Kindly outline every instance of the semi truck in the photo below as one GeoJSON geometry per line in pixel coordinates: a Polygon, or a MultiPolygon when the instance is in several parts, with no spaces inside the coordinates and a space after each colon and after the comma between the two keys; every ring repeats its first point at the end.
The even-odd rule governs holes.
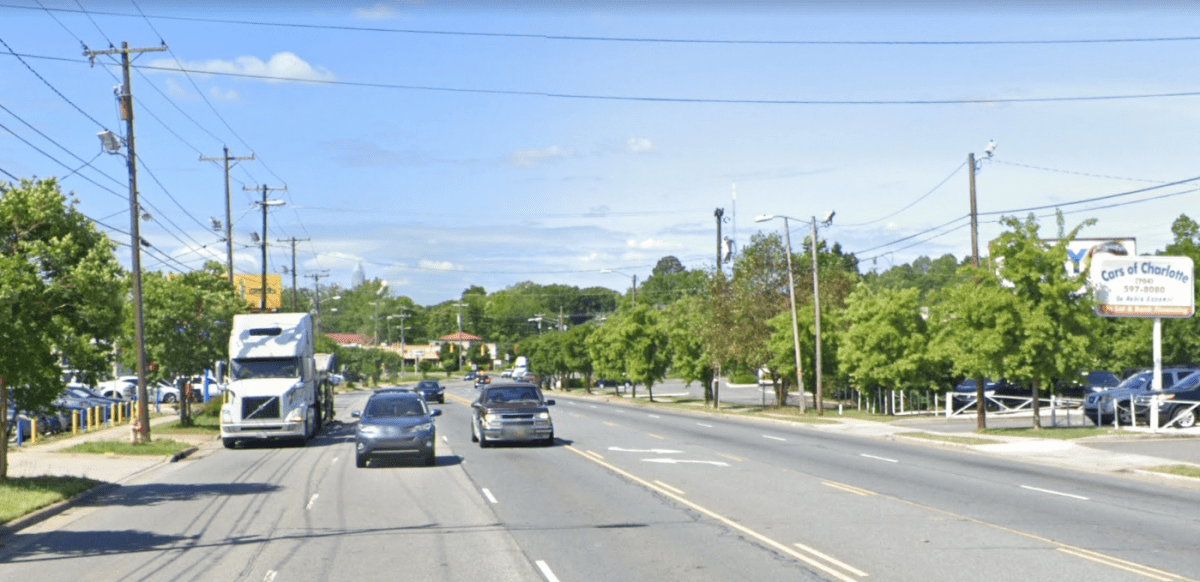
{"type": "Polygon", "coordinates": [[[314,325],[311,316],[305,313],[259,313],[234,316],[229,346],[229,377],[224,391],[220,425],[223,444],[230,449],[240,441],[259,440],[285,440],[305,444],[332,415],[332,390],[324,390],[315,359],[314,325]]]}

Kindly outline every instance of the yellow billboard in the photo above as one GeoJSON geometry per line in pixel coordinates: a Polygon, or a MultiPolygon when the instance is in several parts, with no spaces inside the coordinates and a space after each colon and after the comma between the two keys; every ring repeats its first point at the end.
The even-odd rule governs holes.
{"type": "MultiPolygon", "coordinates": [[[[262,275],[252,275],[234,274],[234,284],[237,291],[247,302],[252,309],[260,308],[262,289],[262,275]]],[[[282,279],[281,275],[267,275],[267,288],[266,309],[271,310],[279,310],[281,306],[282,279]]]]}

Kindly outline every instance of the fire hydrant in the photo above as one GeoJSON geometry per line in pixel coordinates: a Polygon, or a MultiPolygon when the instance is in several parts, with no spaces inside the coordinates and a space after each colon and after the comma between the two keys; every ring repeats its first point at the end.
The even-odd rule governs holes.
{"type": "Polygon", "coordinates": [[[135,416],[130,425],[130,440],[131,444],[135,445],[139,443],[139,436],[141,431],[141,427],[140,418],[135,416]]]}

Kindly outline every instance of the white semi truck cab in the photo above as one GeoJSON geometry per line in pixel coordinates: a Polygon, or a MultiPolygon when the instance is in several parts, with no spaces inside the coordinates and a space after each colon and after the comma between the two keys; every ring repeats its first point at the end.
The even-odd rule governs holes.
{"type": "Polygon", "coordinates": [[[229,347],[230,367],[221,413],[221,436],[225,447],[233,448],[238,441],[284,439],[304,443],[318,431],[333,403],[323,401],[333,396],[320,389],[320,379],[314,360],[315,343],[313,322],[310,314],[294,313],[260,313],[234,316],[229,347]]]}

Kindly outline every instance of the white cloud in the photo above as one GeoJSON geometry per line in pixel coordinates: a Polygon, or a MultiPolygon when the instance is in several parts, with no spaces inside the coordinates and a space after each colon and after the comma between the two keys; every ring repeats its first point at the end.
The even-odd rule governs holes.
{"type": "Polygon", "coordinates": [[[528,150],[521,150],[513,153],[510,162],[514,167],[525,168],[536,168],[546,161],[558,158],[568,158],[574,156],[573,150],[567,150],[554,146],[542,149],[528,150]]]}
{"type": "Polygon", "coordinates": [[[607,259],[607,255],[603,255],[599,253],[594,252],[589,255],[584,257],[579,258],[584,262],[592,262],[597,261],[603,259],[607,259]]]}
{"type": "Polygon", "coordinates": [[[386,3],[380,2],[369,8],[355,8],[352,12],[352,17],[363,20],[379,21],[392,19],[402,16],[401,12],[394,5],[386,3]]]}
{"type": "MultiPolygon", "coordinates": [[[[255,56],[240,56],[231,61],[218,59],[186,63],[181,67],[191,72],[242,75],[255,77],[267,82],[287,82],[291,80],[330,81],[336,78],[332,72],[322,67],[315,67],[291,52],[281,52],[273,55],[265,62],[255,56]]],[[[160,69],[179,70],[181,65],[173,60],[160,59],[152,62],[150,66],[160,69]]]]}
{"type": "Polygon", "coordinates": [[[643,241],[631,240],[627,240],[627,245],[632,248],[645,249],[676,249],[683,248],[683,244],[671,242],[651,238],[643,241]]]}
{"type": "Polygon", "coordinates": [[[447,271],[458,270],[451,262],[445,261],[433,261],[425,259],[418,260],[418,268],[425,269],[447,271]]]}
{"type": "Polygon", "coordinates": [[[212,98],[218,101],[229,102],[240,102],[241,98],[239,93],[235,89],[223,90],[219,87],[215,87],[210,88],[209,93],[212,98]]]}
{"type": "Polygon", "coordinates": [[[168,78],[166,82],[168,96],[175,100],[184,101],[194,101],[198,99],[195,93],[179,85],[174,79],[168,78]]]}
{"type": "Polygon", "coordinates": [[[629,137],[626,143],[626,152],[631,153],[642,153],[654,151],[654,147],[650,139],[642,137],[629,137]]]}

